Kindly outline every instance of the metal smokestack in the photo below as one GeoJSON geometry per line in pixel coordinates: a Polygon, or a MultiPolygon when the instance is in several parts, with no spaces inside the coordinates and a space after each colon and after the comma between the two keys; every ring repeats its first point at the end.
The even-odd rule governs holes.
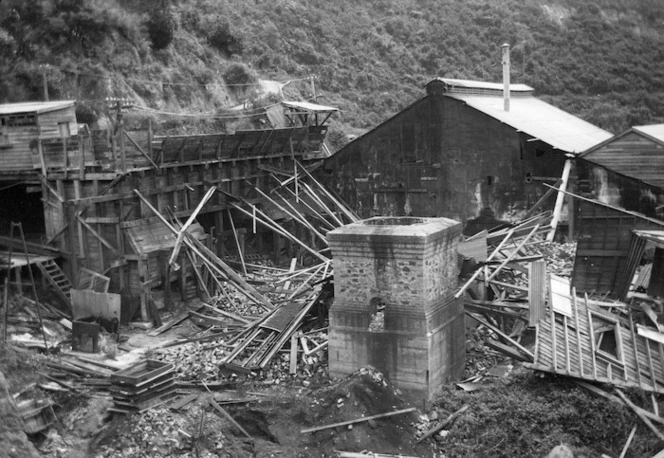
{"type": "Polygon", "coordinates": [[[510,111],[510,45],[506,43],[502,45],[502,55],[503,79],[504,111],[510,111]]]}

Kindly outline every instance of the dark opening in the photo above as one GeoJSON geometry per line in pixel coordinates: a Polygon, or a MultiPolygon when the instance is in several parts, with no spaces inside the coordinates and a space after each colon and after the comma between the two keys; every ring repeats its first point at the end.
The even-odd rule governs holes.
{"type": "Polygon", "coordinates": [[[23,230],[25,234],[26,240],[39,243],[45,240],[45,230],[44,209],[42,201],[41,187],[36,184],[30,184],[23,182],[0,182],[0,222],[0,235],[9,237],[11,222],[21,222],[23,226],[23,230]]]}

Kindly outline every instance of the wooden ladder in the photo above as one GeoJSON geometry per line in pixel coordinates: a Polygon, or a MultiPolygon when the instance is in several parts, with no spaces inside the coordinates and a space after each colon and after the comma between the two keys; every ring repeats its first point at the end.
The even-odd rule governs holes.
{"type": "Polygon", "coordinates": [[[50,284],[64,301],[71,307],[70,289],[72,289],[72,285],[62,270],[54,260],[50,259],[36,264],[44,278],[46,278],[50,284]]]}

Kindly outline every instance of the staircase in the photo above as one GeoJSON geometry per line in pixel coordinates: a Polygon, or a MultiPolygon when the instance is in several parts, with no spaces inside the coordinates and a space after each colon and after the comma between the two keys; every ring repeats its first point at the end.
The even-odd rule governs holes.
{"type": "Polygon", "coordinates": [[[54,288],[56,292],[65,303],[71,307],[70,290],[72,289],[72,285],[62,270],[53,259],[48,260],[36,264],[41,272],[43,277],[47,279],[50,285],[54,288]]]}

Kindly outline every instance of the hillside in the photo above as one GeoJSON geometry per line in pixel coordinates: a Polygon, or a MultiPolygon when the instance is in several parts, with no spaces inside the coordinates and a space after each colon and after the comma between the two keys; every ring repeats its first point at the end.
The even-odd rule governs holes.
{"type": "MultiPolygon", "coordinates": [[[[281,81],[285,98],[312,98],[310,76],[315,76],[314,83],[318,102],[338,106],[344,113],[336,120],[337,132],[358,133],[379,123],[423,95],[423,84],[436,76],[500,81],[500,45],[505,42],[512,45],[512,81],[531,85],[540,97],[610,131],[619,132],[631,125],[664,122],[664,33],[664,4],[655,0],[471,0],[462,2],[451,0],[271,0],[149,0],[138,2],[127,0],[4,0],[0,5],[0,103],[42,98],[44,76],[51,98],[78,98],[80,120],[91,123],[107,112],[106,97],[127,97],[135,104],[168,113],[207,114],[188,124],[188,131],[216,130],[236,123],[225,109],[247,99],[263,105],[274,102],[275,96],[259,101],[258,79],[281,81]]],[[[150,116],[167,121],[163,128],[178,128],[185,118],[151,112],[150,116]]]]}

